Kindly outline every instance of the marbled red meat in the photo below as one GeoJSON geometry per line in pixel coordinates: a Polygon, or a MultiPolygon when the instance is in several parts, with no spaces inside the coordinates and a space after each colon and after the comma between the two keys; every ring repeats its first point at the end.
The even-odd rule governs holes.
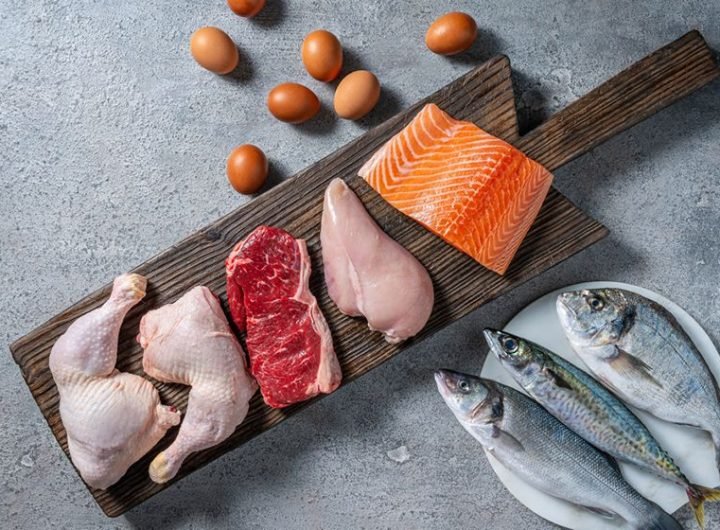
{"type": "Polygon", "coordinates": [[[330,331],[315,298],[308,288],[311,266],[305,242],[276,227],[260,226],[234,248],[226,260],[228,300],[232,317],[239,329],[247,331],[246,344],[249,355],[251,372],[258,382],[265,402],[272,407],[279,408],[314,397],[320,393],[330,393],[340,385],[341,371],[333,346],[330,331]]]}

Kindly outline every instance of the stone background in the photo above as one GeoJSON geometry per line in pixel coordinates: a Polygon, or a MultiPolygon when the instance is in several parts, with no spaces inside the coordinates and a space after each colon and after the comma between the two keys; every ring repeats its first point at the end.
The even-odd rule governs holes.
{"type": "MultiPolygon", "coordinates": [[[[634,61],[695,27],[701,30],[714,50],[720,49],[720,4],[717,0],[569,1],[552,0],[359,2],[272,0],[257,19],[249,22],[230,13],[222,0],[185,2],[0,0],[0,352],[0,510],[3,528],[450,528],[543,529],[552,527],[512,499],[495,477],[475,441],[462,431],[436,393],[429,370],[442,366],[478,372],[486,350],[479,330],[484,326],[499,326],[529,302],[548,291],[577,281],[603,279],[629,282],[657,290],[684,306],[720,343],[720,168],[720,82],[713,84],[556,172],[558,188],[612,230],[611,237],[459,322],[255,440],[210,465],[122,517],[111,520],[103,516],[55,442],[9,354],[6,345],[89,292],[247,200],[232,191],[224,177],[225,157],[234,145],[252,141],[272,157],[272,182],[284,179],[498,52],[511,58],[521,122],[525,131],[634,61]],[[339,122],[328,112],[307,126],[291,127],[270,118],[264,105],[265,93],[277,82],[296,79],[313,88],[327,104],[332,90],[305,75],[298,52],[304,34],[320,26],[336,33],[344,43],[348,65],[373,70],[384,85],[381,105],[362,123],[339,122]],[[240,44],[245,67],[238,79],[219,78],[197,67],[187,51],[191,31],[204,24],[221,26],[240,44]],[[436,16],[450,10],[464,10],[476,16],[481,34],[472,51],[451,60],[430,54],[423,45],[424,30],[436,16]],[[410,459],[398,464],[386,452],[405,445],[410,459]]],[[[708,521],[720,525],[720,508],[708,508],[708,521]]],[[[678,514],[688,528],[695,528],[687,509],[678,514]]]]}

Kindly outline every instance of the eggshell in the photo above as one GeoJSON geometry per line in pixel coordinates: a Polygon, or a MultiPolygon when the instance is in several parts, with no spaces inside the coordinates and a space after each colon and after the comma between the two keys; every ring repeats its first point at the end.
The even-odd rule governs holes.
{"type": "Polygon", "coordinates": [[[214,27],[203,27],[194,32],[190,41],[190,51],[195,60],[204,68],[217,74],[225,74],[229,73],[235,69],[239,61],[239,55],[237,47],[230,37],[224,32],[218,28],[214,27]]]}
{"type": "Polygon", "coordinates": [[[353,120],[360,119],[374,108],[378,101],[380,96],[380,84],[376,76],[368,71],[360,70],[351,73],[344,77],[337,87],[334,98],[334,107],[336,112],[341,118],[353,120]]]}
{"type": "Polygon", "coordinates": [[[303,63],[306,69],[311,76],[320,81],[329,82],[335,79],[339,74],[341,70],[343,62],[343,51],[340,42],[335,35],[328,31],[324,30],[317,30],[308,34],[304,39],[301,50],[301,55],[303,63]]]}
{"type": "Polygon", "coordinates": [[[227,0],[227,4],[234,13],[240,16],[249,18],[255,16],[265,5],[265,0],[227,0]]]}
{"type": "Polygon", "coordinates": [[[303,85],[296,83],[282,83],[271,90],[268,95],[267,104],[269,110],[275,118],[285,122],[294,123],[301,123],[308,120],[317,114],[320,109],[320,102],[316,95],[309,89],[303,85]]]}
{"type": "Polygon", "coordinates": [[[258,191],[263,185],[267,177],[269,167],[267,159],[262,150],[251,144],[245,144],[235,148],[230,154],[227,161],[227,176],[230,183],[235,190],[243,194],[252,194],[258,191]]]}
{"type": "Polygon", "coordinates": [[[435,53],[443,55],[452,55],[463,52],[471,47],[477,36],[477,25],[474,19],[470,15],[460,12],[450,12],[438,18],[428,29],[425,37],[425,41],[428,48],[435,53]]]}

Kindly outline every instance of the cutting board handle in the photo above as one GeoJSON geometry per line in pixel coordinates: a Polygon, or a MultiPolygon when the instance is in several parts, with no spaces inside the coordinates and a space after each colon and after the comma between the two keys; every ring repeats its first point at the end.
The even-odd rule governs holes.
{"type": "Polygon", "coordinates": [[[699,88],[720,75],[720,71],[709,48],[701,34],[695,30],[640,60],[553,116],[547,121],[520,139],[516,144],[519,149],[551,170],[555,169],[590,150],[611,137],[643,120],[658,111],[699,88]]]}

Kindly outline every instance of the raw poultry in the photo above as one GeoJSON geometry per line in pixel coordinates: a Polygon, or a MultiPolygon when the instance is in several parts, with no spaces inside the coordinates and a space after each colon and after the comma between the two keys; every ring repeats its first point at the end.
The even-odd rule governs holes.
{"type": "Polygon", "coordinates": [[[49,365],[60,395],[60,414],[67,434],[68,446],[72,460],[87,484],[95,488],[104,489],[118,481],[132,464],[149,451],[165,434],[168,429],[180,422],[180,414],[175,408],[162,405],[157,390],[148,380],[133,374],[120,372],[115,368],[119,333],[123,321],[128,311],[145,296],[146,278],[136,274],[125,274],[115,279],[110,297],[102,306],[78,318],[55,343],[50,354],[49,365]]]}
{"type": "Polygon", "coordinates": [[[207,287],[199,286],[190,290],[175,302],[149,312],[141,320],[138,341],[144,349],[143,366],[146,373],[159,381],[191,385],[186,414],[174,443],[155,457],[150,466],[150,476],[153,481],[163,483],[174,477],[187,457],[192,453],[214,446],[229,437],[246,416],[250,399],[257,389],[257,383],[247,374],[244,352],[229,326],[216,297],[207,287]]]}
{"type": "Polygon", "coordinates": [[[434,300],[434,292],[432,282],[426,269],[412,254],[386,234],[370,216],[357,196],[341,179],[334,179],[325,191],[321,231],[321,241],[325,278],[330,296],[342,313],[352,316],[365,316],[370,329],[384,333],[387,342],[397,343],[415,335],[426,325],[432,311],[434,300]]]}

